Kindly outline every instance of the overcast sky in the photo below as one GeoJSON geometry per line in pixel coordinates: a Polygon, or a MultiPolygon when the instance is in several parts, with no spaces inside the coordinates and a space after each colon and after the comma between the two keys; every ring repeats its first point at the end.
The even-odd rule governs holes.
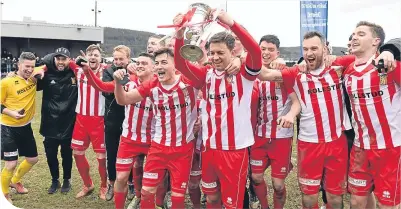
{"type": "MultiPolygon", "coordinates": [[[[279,38],[282,46],[299,46],[299,38],[300,4],[298,0],[228,0],[228,13],[238,22],[245,26],[257,41],[265,34],[276,34],[279,38]]],[[[386,33],[386,40],[397,37],[401,37],[401,4],[399,0],[329,0],[328,39],[333,46],[345,46],[348,38],[358,21],[365,20],[374,22],[381,25],[386,33]]],[[[166,34],[170,33],[172,29],[158,29],[158,25],[171,24],[176,12],[186,12],[188,6],[193,0],[119,0],[98,0],[98,9],[102,11],[98,16],[98,25],[111,27],[132,29],[166,34]]],[[[93,0],[0,0],[3,2],[1,14],[3,20],[22,20],[24,16],[28,16],[35,20],[42,20],[53,23],[94,25],[94,14],[91,10],[95,4],[93,0]]],[[[214,7],[224,7],[225,0],[198,0],[198,2],[205,2],[214,7]]]]}

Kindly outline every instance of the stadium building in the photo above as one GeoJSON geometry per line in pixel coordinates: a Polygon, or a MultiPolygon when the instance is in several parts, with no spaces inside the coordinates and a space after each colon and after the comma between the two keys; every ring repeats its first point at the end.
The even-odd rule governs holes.
{"type": "Polygon", "coordinates": [[[77,25],[71,25],[51,24],[44,21],[35,21],[28,17],[24,17],[23,21],[13,21],[1,20],[1,47],[2,57],[18,57],[21,52],[26,51],[34,52],[38,57],[42,57],[60,47],[64,47],[70,50],[72,58],[79,55],[79,50],[85,50],[88,45],[93,44],[100,44],[104,42],[104,30],[100,27],[77,25]]]}

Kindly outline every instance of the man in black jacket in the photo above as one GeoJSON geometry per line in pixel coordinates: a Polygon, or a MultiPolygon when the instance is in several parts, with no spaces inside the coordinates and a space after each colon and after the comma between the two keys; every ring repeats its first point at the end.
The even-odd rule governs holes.
{"type": "Polygon", "coordinates": [[[42,80],[38,80],[37,90],[43,90],[41,117],[40,134],[44,136],[44,146],[48,164],[52,178],[52,183],[48,191],[49,195],[55,193],[60,187],[59,176],[58,147],[61,146],[61,152],[63,172],[63,184],[61,188],[61,193],[66,193],[70,191],[71,187],[70,181],[71,177],[72,161],[73,163],[71,145],[72,133],[75,121],[75,107],[76,107],[78,91],[76,83],[76,78],[73,71],[68,69],[70,60],[70,52],[64,48],[58,48],[55,53],[47,55],[44,59],[44,63],[47,67],[47,71],[42,80]]]}

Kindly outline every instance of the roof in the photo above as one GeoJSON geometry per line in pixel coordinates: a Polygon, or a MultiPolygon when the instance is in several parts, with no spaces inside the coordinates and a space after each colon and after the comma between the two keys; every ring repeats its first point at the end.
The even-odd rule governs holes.
{"type": "Polygon", "coordinates": [[[30,19],[24,18],[24,21],[15,21],[1,20],[1,37],[31,38],[42,39],[51,39],[68,40],[87,41],[104,42],[104,29],[100,27],[89,26],[79,25],[53,24],[42,21],[31,21],[30,19]]]}

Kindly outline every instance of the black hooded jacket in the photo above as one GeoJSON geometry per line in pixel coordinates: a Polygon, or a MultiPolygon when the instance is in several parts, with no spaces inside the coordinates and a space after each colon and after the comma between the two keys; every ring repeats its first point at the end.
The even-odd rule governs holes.
{"type": "Polygon", "coordinates": [[[45,55],[43,62],[47,67],[47,72],[42,80],[38,80],[37,87],[38,91],[42,90],[43,92],[41,114],[40,134],[47,138],[64,139],[71,139],[76,117],[75,109],[77,102],[78,91],[75,74],[72,70],[66,69],[62,71],[58,71],[55,65],[54,58],[54,54],[45,55]]]}

